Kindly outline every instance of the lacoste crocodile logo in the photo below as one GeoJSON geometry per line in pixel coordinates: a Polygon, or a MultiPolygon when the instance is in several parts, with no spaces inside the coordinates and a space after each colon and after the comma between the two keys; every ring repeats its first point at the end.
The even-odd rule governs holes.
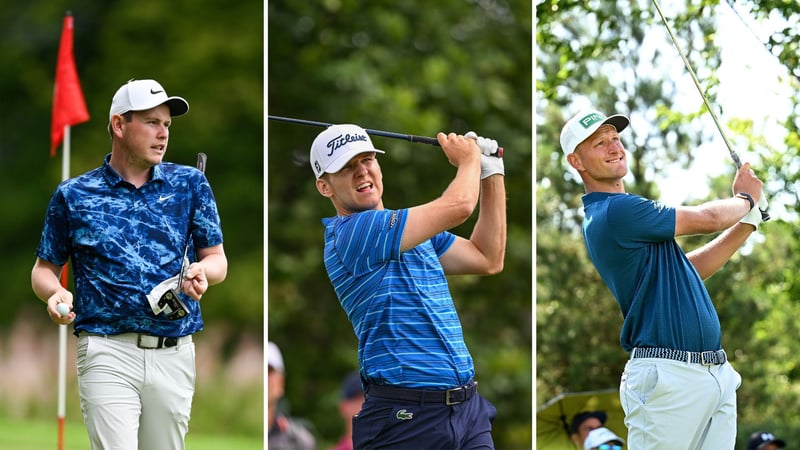
{"type": "Polygon", "coordinates": [[[396,414],[396,418],[399,420],[409,420],[413,419],[413,413],[409,412],[405,409],[400,409],[402,410],[398,410],[396,414]]]}

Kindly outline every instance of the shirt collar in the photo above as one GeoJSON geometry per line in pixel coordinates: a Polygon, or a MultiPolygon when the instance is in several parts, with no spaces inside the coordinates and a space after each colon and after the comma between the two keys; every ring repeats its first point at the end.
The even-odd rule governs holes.
{"type": "MultiPolygon", "coordinates": [[[[108,184],[112,186],[115,186],[126,182],[110,165],[111,152],[104,157],[105,177],[108,184]]],[[[164,172],[161,164],[156,164],[153,168],[151,175],[151,179],[145,184],[155,181],[164,182],[164,172]]]]}

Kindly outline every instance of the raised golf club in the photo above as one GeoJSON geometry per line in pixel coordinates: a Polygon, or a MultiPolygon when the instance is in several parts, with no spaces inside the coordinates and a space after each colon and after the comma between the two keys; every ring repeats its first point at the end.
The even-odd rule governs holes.
{"type": "MultiPolygon", "coordinates": [[[[437,139],[435,138],[398,133],[371,129],[364,129],[367,133],[371,135],[403,140],[411,142],[429,144],[429,145],[440,146],[437,139]]],[[[268,115],[268,119],[278,121],[311,126],[327,128],[333,124],[327,123],[272,115],[268,115]]],[[[502,157],[503,155],[503,147],[498,147],[497,152],[491,156],[502,157]]]]}
{"type": "MultiPolygon", "coordinates": [[[[741,168],[742,164],[740,159],[730,143],[722,126],[703,89],[700,84],[698,79],[690,63],[678,43],[671,28],[662,11],[658,0],[653,0],[656,9],[667,31],[672,42],[680,56],[695,85],[721,136],[737,169],[741,168]]],[[[766,209],[760,209],[763,222],[769,221],[770,217],[766,209]]]]}

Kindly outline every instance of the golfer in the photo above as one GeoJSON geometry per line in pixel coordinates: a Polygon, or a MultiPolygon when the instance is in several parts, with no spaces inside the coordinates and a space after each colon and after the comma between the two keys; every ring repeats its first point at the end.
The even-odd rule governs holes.
{"type": "Polygon", "coordinates": [[[672,207],[625,192],[623,178],[627,173],[627,155],[618,134],[629,126],[629,118],[618,114],[607,117],[602,112],[589,110],[578,113],[563,125],[560,141],[569,165],[579,173],[585,187],[583,233],[589,256],[620,306],[624,320],[620,338],[622,346],[631,356],[621,377],[620,396],[628,430],[627,445],[634,449],[734,449],[736,434],[736,392],[742,379],[728,361],[721,344],[721,327],[715,308],[703,283],[729,259],[759,225],[762,216],[756,206],[762,194],[762,183],[745,163],[735,175],[732,197],[693,206],[672,207]],[[678,236],[721,232],[720,236],[698,249],[685,255],[674,239],[678,236]]]}
{"type": "Polygon", "coordinates": [[[111,152],[100,167],[61,183],[50,200],[31,278],[33,291],[46,305],[51,319],[58,324],[74,323],[74,333],[78,336],[77,359],[79,394],[86,428],[93,449],[183,449],[188,426],[195,381],[195,350],[191,335],[203,328],[199,301],[210,285],[222,282],[228,270],[216,202],[207,179],[199,169],[163,162],[173,117],[187,113],[190,105],[181,97],[168,97],[163,87],[154,80],[132,80],[118,89],[111,102],[108,127],[111,138],[111,152]],[[149,303],[148,294],[167,281],[186,307],[185,313],[171,314],[149,303]],[[75,282],[75,294],[62,287],[59,281],[60,268],[71,259],[75,282]],[[56,308],[59,303],[67,303],[73,310],[62,318],[56,308]],[[191,263],[184,263],[184,252],[191,263]]]}
{"type": "Polygon", "coordinates": [[[440,133],[436,137],[450,163],[457,168],[455,176],[441,196],[414,207],[385,210],[382,198],[384,187],[378,153],[364,129],[355,125],[332,125],[318,135],[311,146],[310,160],[319,193],[330,199],[338,215],[324,220],[324,263],[341,305],[350,320],[358,340],[358,357],[366,398],[361,410],[353,419],[353,448],[445,449],[493,448],[490,426],[496,414],[495,407],[478,393],[472,358],[464,342],[461,325],[444,275],[461,274],[494,274],[502,271],[506,242],[505,193],[503,159],[489,155],[497,151],[497,142],[468,133],[470,137],[440,133]],[[447,232],[469,218],[480,201],[480,211],[469,239],[447,232]]]}

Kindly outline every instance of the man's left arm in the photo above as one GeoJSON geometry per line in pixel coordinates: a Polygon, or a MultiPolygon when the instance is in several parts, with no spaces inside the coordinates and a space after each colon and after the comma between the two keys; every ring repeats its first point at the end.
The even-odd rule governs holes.
{"type": "MultiPolygon", "coordinates": [[[[498,172],[481,179],[481,188],[478,218],[469,239],[458,237],[448,250],[441,256],[440,260],[446,274],[495,274],[501,272],[503,268],[507,236],[506,211],[506,193],[504,183],[504,176],[502,172],[498,172]]],[[[493,156],[482,156],[482,158],[493,158],[500,159],[493,156]]]]}
{"type": "Polygon", "coordinates": [[[741,246],[755,230],[753,226],[747,223],[740,222],[727,229],[714,239],[700,248],[687,253],[687,257],[693,265],[703,280],[707,279],[723,266],[741,246]]]}
{"type": "Polygon", "coordinates": [[[226,278],[228,265],[223,246],[224,245],[220,244],[212,247],[197,249],[197,261],[189,265],[181,285],[183,292],[195,299],[199,301],[210,285],[214,285],[222,282],[226,278]]]}

